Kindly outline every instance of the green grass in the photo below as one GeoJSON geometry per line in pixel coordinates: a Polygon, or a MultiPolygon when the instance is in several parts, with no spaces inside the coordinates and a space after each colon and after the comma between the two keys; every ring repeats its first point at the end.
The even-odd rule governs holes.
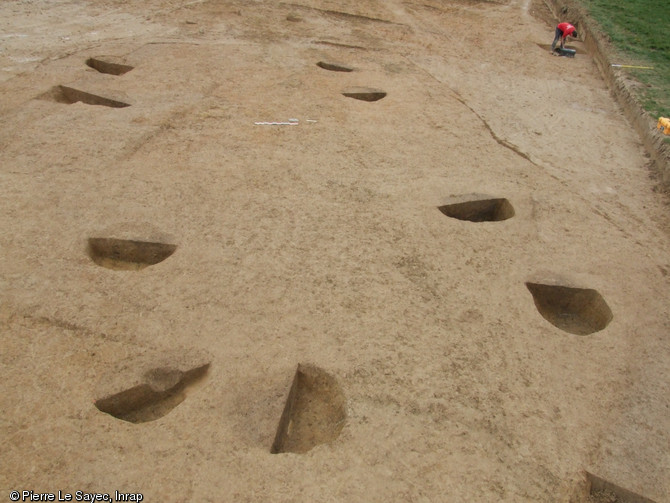
{"type": "Polygon", "coordinates": [[[616,51],[616,60],[612,63],[642,66],[653,66],[654,70],[624,69],[643,85],[636,88],[637,97],[644,108],[654,117],[670,117],[670,0],[580,0],[592,18],[598,23],[599,27],[610,39],[616,51]]]}

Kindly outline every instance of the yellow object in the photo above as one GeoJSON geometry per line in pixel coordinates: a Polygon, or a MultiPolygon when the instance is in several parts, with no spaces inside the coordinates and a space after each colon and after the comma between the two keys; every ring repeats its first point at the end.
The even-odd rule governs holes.
{"type": "Polygon", "coordinates": [[[611,64],[612,67],[625,68],[645,69],[654,69],[654,67],[644,66],[629,65],[617,64],[611,64]]]}
{"type": "Polygon", "coordinates": [[[670,135],[670,118],[660,117],[656,128],[662,130],[660,131],[666,135],[670,135]]]}

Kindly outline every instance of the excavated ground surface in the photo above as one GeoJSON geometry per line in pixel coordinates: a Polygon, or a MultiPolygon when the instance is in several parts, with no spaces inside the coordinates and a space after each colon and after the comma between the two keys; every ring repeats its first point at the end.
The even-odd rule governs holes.
{"type": "MultiPolygon", "coordinates": [[[[649,174],[647,155],[579,41],[575,59],[550,56],[555,21],[544,4],[527,1],[347,0],[229,1],[12,0],[0,3],[0,230],[1,498],[12,490],[144,493],[145,501],[478,501],[535,502],[586,501],[587,472],[659,503],[670,501],[670,237],[667,207],[649,174]],[[334,378],[346,401],[346,420],[334,439],[302,453],[270,453],[298,364],[315,366],[334,378]],[[565,332],[539,314],[527,283],[595,290],[613,316],[586,336],[565,332]],[[145,422],[132,423],[99,410],[95,402],[138,388],[151,403],[171,394],[179,386],[179,399],[145,422]],[[514,215],[480,222],[448,217],[440,206],[484,199],[508,200],[514,215]],[[196,384],[182,387],[180,375],[205,365],[208,371],[196,384]],[[319,62],[335,62],[354,71],[328,71],[319,62]],[[156,373],[166,382],[145,382],[156,373]]],[[[554,317],[572,316],[581,309],[549,294],[542,299],[554,317]]]]}

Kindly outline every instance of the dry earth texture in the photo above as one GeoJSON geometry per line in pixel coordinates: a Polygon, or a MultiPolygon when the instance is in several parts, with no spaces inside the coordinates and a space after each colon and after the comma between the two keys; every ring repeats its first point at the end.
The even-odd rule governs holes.
{"type": "Polygon", "coordinates": [[[570,43],[577,57],[553,57],[548,50],[556,22],[545,5],[523,0],[482,1],[390,0],[185,1],[181,0],[6,0],[0,3],[0,214],[1,438],[0,499],[7,502],[11,490],[143,493],[145,501],[356,502],[420,501],[492,502],[670,501],[670,237],[667,207],[650,176],[647,155],[581,42],[570,43]]]}

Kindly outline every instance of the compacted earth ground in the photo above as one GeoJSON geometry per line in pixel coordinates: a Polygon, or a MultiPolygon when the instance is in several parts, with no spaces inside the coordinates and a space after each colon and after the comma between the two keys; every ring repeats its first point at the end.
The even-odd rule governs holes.
{"type": "Polygon", "coordinates": [[[9,501],[11,491],[58,494],[141,494],[145,501],[458,501],[505,502],[670,501],[670,229],[667,203],[656,189],[649,158],[580,40],[567,45],[577,51],[575,58],[550,55],[555,21],[545,3],[528,1],[348,0],[227,1],[221,0],[10,0],[0,3],[0,365],[3,389],[0,395],[0,500],[9,501]]]}

